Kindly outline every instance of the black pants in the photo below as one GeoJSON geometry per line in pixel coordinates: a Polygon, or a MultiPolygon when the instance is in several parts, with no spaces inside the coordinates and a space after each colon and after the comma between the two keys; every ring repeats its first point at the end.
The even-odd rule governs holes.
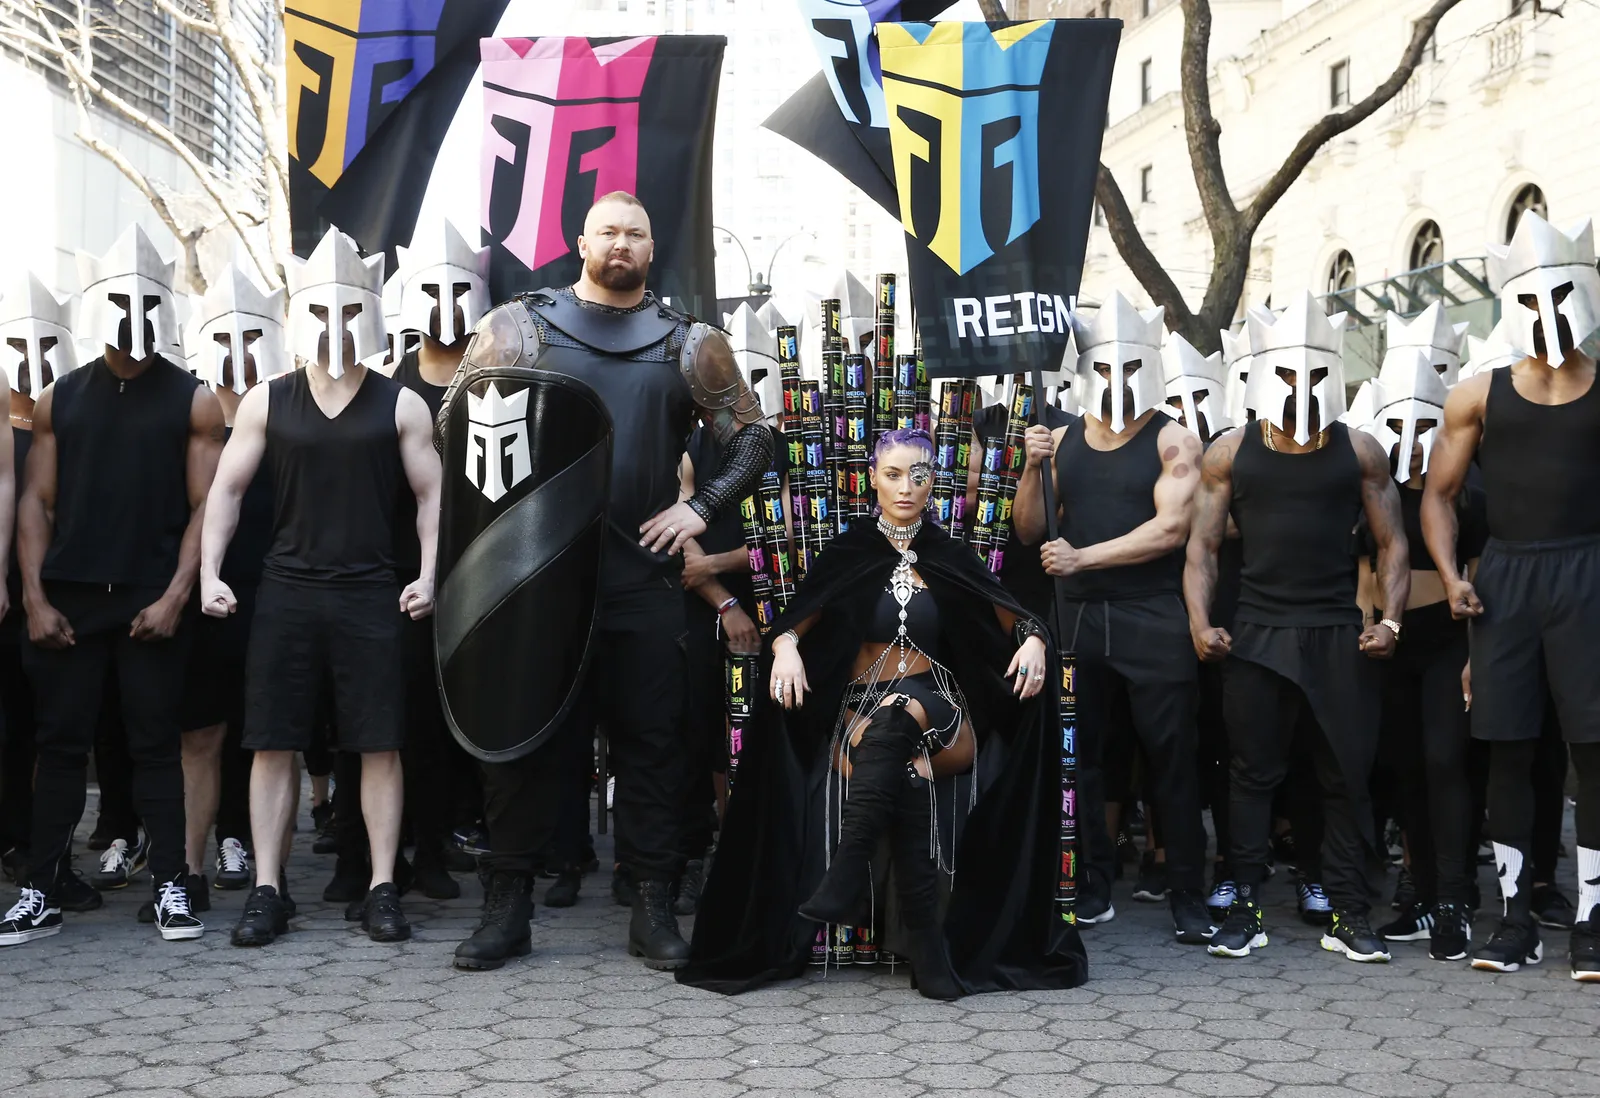
{"type": "Polygon", "coordinates": [[[617,859],[638,879],[672,880],[681,873],[685,859],[682,839],[688,775],[683,736],[686,667],[681,596],[676,589],[644,611],[619,620],[601,622],[580,699],[551,741],[521,760],[483,765],[486,817],[492,853],[479,858],[484,870],[535,872],[557,829],[563,782],[571,782],[561,752],[572,750],[571,737],[588,737],[599,722],[607,729],[611,763],[617,778],[614,803],[617,859]]]}
{"type": "Polygon", "coordinates": [[[1168,875],[1173,889],[1201,890],[1206,837],[1200,815],[1197,769],[1197,668],[1183,608],[1176,596],[1167,595],[1138,600],[1069,604],[1066,634],[1077,655],[1078,752],[1078,793],[1084,857],[1092,873],[1089,888],[1107,888],[1115,868],[1115,849],[1106,824],[1106,777],[1103,762],[1114,736],[1135,736],[1150,764],[1149,783],[1166,840],[1168,875]],[[1126,705],[1127,722],[1118,721],[1118,708],[1126,705]]]}
{"type": "Polygon", "coordinates": [[[1232,754],[1230,817],[1235,878],[1240,884],[1261,885],[1270,853],[1274,795],[1289,773],[1296,737],[1304,736],[1309,744],[1324,807],[1321,867],[1323,882],[1336,909],[1353,914],[1367,913],[1378,867],[1368,787],[1377,745],[1376,688],[1357,647],[1358,627],[1282,629],[1242,625],[1236,630],[1234,651],[1225,664],[1224,705],[1232,754]]]}
{"type": "MultiPolygon", "coordinates": [[[[1528,855],[1534,835],[1536,787],[1534,775],[1537,755],[1536,741],[1494,741],[1492,747],[1488,794],[1488,808],[1491,835],[1495,843],[1514,847],[1528,855]]],[[[1600,850],[1600,743],[1569,744],[1573,767],[1577,774],[1578,790],[1575,824],[1577,845],[1600,850]]],[[[1554,874],[1550,873],[1542,878],[1549,884],[1554,874]]]]}
{"type": "Polygon", "coordinates": [[[1404,615],[1402,636],[1393,659],[1384,668],[1381,740],[1385,761],[1394,778],[1393,813],[1406,832],[1412,873],[1421,902],[1465,903],[1469,878],[1469,864],[1471,799],[1466,768],[1471,722],[1463,702],[1460,677],[1468,657],[1467,624],[1452,620],[1446,603],[1410,610],[1404,615]]]}
{"type": "Polygon", "coordinates": [[[454,740],[444,718],[434,673],[432,621],[406,621],[403,640],[406,666],[406,746],[403,754],[406,813],[419,864],[440,861],[453,828],[462,785],[471,782],[472,760],[454,740]]]}
{"type": "Polygon", "coordinates": [[[715,774],[727,773],[726,646],[718,636],[716,612],[695,593],[686,593],[686,650],[690,675],[687,687],[685,737],[689,769],[684,838],[686,858],[700,858],[712,843],[717,824],[715,774]]]}
{"type": "Polygon", "coordinates": [[[1219,664],[1205,664],[1200,667],[1198,722],[1198,776],[1202,805],[1211,809],[1217,860],[1225,862],[1229,855],[1231,840],[1229,821],[1229,753],[1226,724],[1223,714],[1223,671],[1219,664]]]}
{"type": "MultiPolygon", "coordinates": [[[[22,667],[22,639],[16,635],[15,623],[6,634],[0,637],[0,703],[3,707],[5,735],[0,751],[0,853],[15,847],[27,848],[31,827],[35,757],[35,721],[33,691],[22,667]]],[[[21,608],[14,606],[9,617],[20,618],[21,608]]]]}
{"type": "Polygon", "coordinates": [[[38,756],[33,818],[30,877],[35,886],[50,889],[84,808],[87,760],[93,746],[108,667],[116,674],[131,766],[132,801],[150,839],[149,867],[156,882],[173,880],[185,867],[185,826],[179,709],[186,671],[188,622],[170,640],[136,641],[128,635],[133,616],[160,596],[160,591],[105,591],[86,585],[55,584],[46,589],[52,604],[72,622],[76,643],[61,650],[26,645],[23,660],[36,691],[38,756]]]}

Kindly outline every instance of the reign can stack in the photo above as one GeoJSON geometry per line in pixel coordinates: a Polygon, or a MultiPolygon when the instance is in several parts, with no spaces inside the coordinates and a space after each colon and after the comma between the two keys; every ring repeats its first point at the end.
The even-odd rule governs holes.
{"type": "MultiPolygon", "coordinates": [[[[1024,436],[1032,414],[1034,397],[1033,388],[1020,373],[1013,378],[1008,410],[1007,426],[1002,443],[994,449],[996,459],[992,465],[999,478],[998,484],[997,513],[993,522],[991,543],[987,559],[988,568],[997,574],[1002,570],[1011,532],[1011,514],[1021,473],[1025,463],[1024,436]]],[[[985,473],[991,468],[990,455],[986,454],[985,473]]]]}
{"type": "Polygon", "coordinates": [[[804,414],[805,399],[798,358],[798,333],[794,326],[780,326],[777,330],[778,356],[783,398],[782,428],[787,442],[787,468],[791,499],[794,553],[793,562],[794,577],[797,582],[807,576],[812,558],[811,520],[804,414]]]}
{"type": "Polygon", "coordinates": [[[841,329],[840,300],[825,299],[821,302],[822,324],[823,397],[825,428],[828,434],[827,467],[830,477],[830,492],[834,506],[831,510],[831,519],[835,524],[833,533],[843,530],[847,481],[846,450],[846,427],[844,351],[841,329]]]}
{"type": "MultiPolygon", "coordinates": [[[[759,489],[759,512],[766,558],[765,563],[772,596],[771,604],[776,612],[781,612],[793,597],[795,589],[782,491],[782,477],[776,471],[770,470],[762,476],[759,489]]],[[[764,632],[770,626],[773,620],[763,620],[758,623],[764,632]]]]}
{"type": "Polygon", "coordinates": [[[891,398],[893,426],[898,429],[909,429],[919,426],[917,419],[917,382],[918,364],[915,355],[898,355],[895,360],[891,398]]]}
{"type": "Polygon", "coordinates": [[[893,273],[878,274],[874,326],[874,336],[872,362],[872,400],[873,418],[872,441],[874,446],[880,436],[895,427],[895,333],[896,277],[893,273]]]}
{"type": "Polygon", "coordinates": [[[872,446],[872,413],[868,383],[869,359],[863,354],[846,354],[844,358],[845,444],[845,477],[841,492],[845,513],[844,524],[866,515],[870,512],[868,465],[872,446]]]}
{"type": "MultiPolygon", "coordinates": [[[[833,535],[834,494],[831,473],[828,462],[829,449],[823,398],[818,381],[801,381],[801,435],[803,442],[805,496],[809,511],[809,523],[805,531],[810,560],[820,552],[833,535]]],[[[797,537],[801,529],[796,526],[797,537]]]]}
{"type": "Polygon", "coordinates": [[[1060,862],[1057,903],[1060,917],[1070,923],[1075,921],[1077,861],[1076,784],[1076,702],[1075,657],[1064,652],[1061,656],[1060,699],[1061,727],[1061,767],[1060,862]]]}
{"type": "Polygon", "coordinates": [[[966,490],[975,384],[967,380],[946,380],[940,390],[939,415],[934,434],[935,450],[934,488],[929,501],[940,523],[955,540],[962,540],[966,526],[966,490]]]}
{"type": "Polygon", "coordinates": [[[916,362],[915,401],[915,426],[926,432],[931,432],[932,407],[931,382],[923,358],[920,336],[914,341],[914,355],[916,362]]]}

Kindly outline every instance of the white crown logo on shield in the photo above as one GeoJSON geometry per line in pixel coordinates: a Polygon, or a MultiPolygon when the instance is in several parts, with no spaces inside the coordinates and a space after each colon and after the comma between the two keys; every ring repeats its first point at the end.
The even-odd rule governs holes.
{"type": "Polygon", "coordinates": [[[468,392],[469,437],[464,471],[468,480],[493,503],[532,474],[526,421],[527,389],[503,398],[491,381],[483,398],[468,392]],[[505,476],[507,457],[510,462],[510,476],[505,476]]]}

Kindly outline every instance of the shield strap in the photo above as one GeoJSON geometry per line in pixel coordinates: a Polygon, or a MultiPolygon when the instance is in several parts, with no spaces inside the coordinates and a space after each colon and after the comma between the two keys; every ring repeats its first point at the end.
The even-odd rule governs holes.
{"type": "Polygon", "coordinates": [[[575,542],[587,527],[602,519],[608,494],[608,439],[595,444],[578,459],[498,516],[467,546],[441,586],[435,612],[435,634],[439,666],[449,662],[463,641],[518,588],[532,579],[575,542]]]}

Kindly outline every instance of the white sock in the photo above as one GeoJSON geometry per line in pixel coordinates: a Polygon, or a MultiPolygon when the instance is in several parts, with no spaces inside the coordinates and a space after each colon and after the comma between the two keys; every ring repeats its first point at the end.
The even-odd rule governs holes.
{"type": "Polygon", "coordinates": [[[1524,862],[1524,854],[1520,849],[1497,842],[1492,842],[1493,850],[1497,866],[1503,901],[1503,915],[1509,915],[1509,900],[1518,894],[1518,880],[1521,874],[1524,862]]]}
{"type": "Polygon", "coordinates": [[[1592,920],[1599,914],[1595,910],[1600,904],[1600,849],[1579,846],[1577,859],[1579,884],[1577,913],[1579,921],[1592,920]]]}

